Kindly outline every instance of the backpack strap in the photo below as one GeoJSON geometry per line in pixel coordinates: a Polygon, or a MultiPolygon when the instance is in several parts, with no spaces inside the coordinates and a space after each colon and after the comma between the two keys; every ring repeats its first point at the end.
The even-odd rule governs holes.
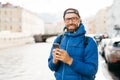
{"type": "Polygon", "coordinates": [[[63,40],[64,35],[62,34],[60,34],[60,37],[57,43],[59,43],[60,45],[62,38],[63,40]]]}
{"type": "Polygon", "coordinates": [[[84,46],[85,48],[88,44],[88,38],[90,37],[86,36],[84,38],[84,46]]]}

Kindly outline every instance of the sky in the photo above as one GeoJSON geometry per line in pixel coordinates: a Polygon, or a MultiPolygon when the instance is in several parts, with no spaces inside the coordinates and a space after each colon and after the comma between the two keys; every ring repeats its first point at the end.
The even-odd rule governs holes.
{"type": "Polygon", "coordinates": [[[109,6],[112,5],[113,1],[114,0],[0,0],[1,3],[5,3],[8,2],[14,5],[23,7],[24,8],[33,12],[40,13],[49,13],[54,14],[63,15],[64,10],[71,7],[71,8],[75,8],[78,9],[81,16],[83,18],[90,17],[88,16],[94,15],[101,9],[109,6]]]}

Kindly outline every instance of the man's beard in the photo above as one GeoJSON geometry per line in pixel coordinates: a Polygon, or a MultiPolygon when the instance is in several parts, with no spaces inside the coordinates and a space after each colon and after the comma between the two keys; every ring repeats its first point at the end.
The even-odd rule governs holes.
{"type": "Polygon", "coordinates": [[[74,24],[70,24],[66,26],[68,26],[68,27],[66,27],[68,32],[74,32],[78,29],[78,25],[74,24]],[[69,28],[69,26],[72,26],[76,28],[70,29],[69,28]]]}

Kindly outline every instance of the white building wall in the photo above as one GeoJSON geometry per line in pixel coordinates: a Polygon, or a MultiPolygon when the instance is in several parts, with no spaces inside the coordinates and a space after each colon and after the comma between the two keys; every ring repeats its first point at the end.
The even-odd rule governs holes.
{"type": "Polygon", "coordinates": [[[34,13],[31,12],[24,9],[22,9],[22,15],[21,13],[22,23],[22,31],[25,32],[29,32],[33,34],[44,34],[44,23],[42,19],[40,19],[40,17],[34,13]]]}
{"type": "MultiPolygon", "coordinates": [[[[106,29],[107,27],[107,32],[108,32],[110,36],[114,37],[116,30],[115,32],[114,28],[116,25],[120,27],[120,10],[119,12],[120,6],[120,0],[114,0],[114,1],[108,12],[107,21],[106,19],[107,25],[106,29]]],[[[119,33],[119,35],[120,35],[120,34],[119,33]]]]}

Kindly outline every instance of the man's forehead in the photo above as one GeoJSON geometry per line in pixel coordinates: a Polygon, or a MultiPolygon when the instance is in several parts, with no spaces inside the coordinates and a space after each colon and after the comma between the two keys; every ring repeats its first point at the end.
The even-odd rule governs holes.
{"type": "Polygon", "coordinates": [[[65,18],[76,17],[78,17],[78,15],[74,13],[69,13],[65,15],[65,18]]]}

